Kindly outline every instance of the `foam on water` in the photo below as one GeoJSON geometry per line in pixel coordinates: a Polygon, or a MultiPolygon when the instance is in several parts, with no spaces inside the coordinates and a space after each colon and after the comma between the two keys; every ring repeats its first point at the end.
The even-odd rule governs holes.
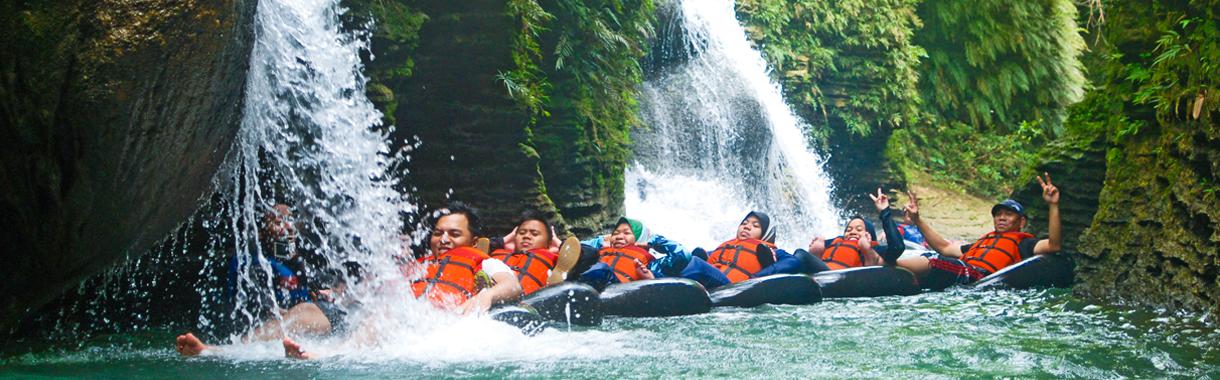
{"type": "Polygon", "coordinates": [[[756,209],[769,213],[779,229],[778,242],[784,248],[803,246],[813,234],[831,235],[839,230],[839,209],[830,203],[831,182],[822,169],[823,160],[808,148],[807,127],[786,104],[778,85],[769,78],[767,66],[760,53],[751,46],[735,15],[733,0],[683,0],[677,21],[685,32],[683,43],[666,43],[662,46],[686,46],[689,59],[646,82],[642,88],[642,117],[647,125],[633,133],[637,160],[627,169],[626,204],[629,215],[637,216],[657,232],[689,245],[712,246],[728,238],[747,210],[756,209]]]}

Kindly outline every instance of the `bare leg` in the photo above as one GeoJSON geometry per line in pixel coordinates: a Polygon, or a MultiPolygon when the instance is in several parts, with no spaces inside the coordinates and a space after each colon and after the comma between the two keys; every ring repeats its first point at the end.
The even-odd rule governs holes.
{"type": "Polygon", "coordinates": [[[314,359],[313,355],[304,351],[300,345],[289,338],[283,338],[283,345],[285,353],[285,357],[289,358],[307,360],[314,359]]]}
{"type": "Polygon", "coordinates": [[[254,331],[252,339],[260,341],[283,339],[283,333],[295,335],[303,334],[308,335],[325,335],[331,333],[332,327],[330,322],[322,311],[314,303],[303,303],[290,308],[282,314],[282,320],[270,319],[254,331]]]}
{"type": "Polygon", "coordinates": [[[897,266],[904,268],[915,274],[917,278],[921,278],[925,276],[930,272],[931,268],[929,260],[927,257],[919,256],[914,257],[910,257],[897,260],[897,266]]]}
{"type": "Polygon", "coordinates": [[[182,356],[195,356],[200,355],[203,351],[213,348],[205,344],[191,333],[188,333],[177,336],[175,347],[182,356]]]}

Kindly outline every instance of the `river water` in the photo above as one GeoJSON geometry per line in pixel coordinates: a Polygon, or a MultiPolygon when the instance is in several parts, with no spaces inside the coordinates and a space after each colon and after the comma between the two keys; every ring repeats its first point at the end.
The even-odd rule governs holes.
{"type": "Polygon", "coordinates": [[[79,349],[55,350],[0,360],[0,378],[249,378],[253,377],[342,379],[353,378],[655,378],[659,377],[944,378],[1038,377],[1043,378],[1214,378],[1220,375],[1220,333],[1190,316],[1162,317],[1148,312],[1120,310],[1081,302],[1064,289],[1012,291],[959,289],[913,296],[829,301],[814,305],[716,309],[709,314],[667,318],[610,318],[601,327],[575,330],[552,328],[535,337],[526,337],[502,324],[473,318],[455,321],[420,335],[419,340],[347,352],[312,362],[283,359],[278,343],[231,346],[222,354],[183,359],[170,347],[174,332],[157,330],[95,338],[79,349]]]}
{"type": "MultiPolygon", "coordinates": [[[[679,377],[922,378],[1000,377],[1099,378],[1220,377],[1220,334],[1197,316],[1172,316],[1087,304],[1064,289],[1010,291],[961,289],[913,296],[828,301],[814,305],[716,309],[707,314],[667,318],[610,318],[596,328],[553,327],[532,338],[487,318],[446,316],[399,294],[378,294],[375,281],[354,290],[377,331],[374,339],[298,339],[321,359],[308,362],[285,359],[279,342],[229,344],[200,357],[181,358],[173,348],[173,337],[185,330],[201,331],[222,317],[254,322],[259,312],[242,309],[224,316],[202,313],[195,325],[168,329],[141,327],[49,348],[3,347],[0,378],[396,378],[411,377],[510,378],[675,378],[679,377]]],[[[245,119],[228,177],[217,180],[229,213],[212,222],[235,237],[211,243],[246,257],[259,254],[256,221],[271,202],[289,201],[302,211],[306,230],[323,231],[312,247],[334,262],[357,260],[381,279],[395,275],[385,253],[398,250],[396,218],[415,209],[385,176],[386,168],[405,158],[388,153],[379,114],[364,97],[358,52],[367,48],[360,36],[341,33],[337,0],[264,0],[259,2],[258,40],[252,58],[245,119]]],[[[627,170],[627,212],[685,244],[708,247],[725,238],[747,209],[763,209],[785,223],[778,242],[784,247],[800,246],[810,235],[835,233],[841,217],[828,198],[831,183],[821,171],[821,159],[806,147],[806,126],[793,116],[732,14],[732,1],[691,0],[678,2],[689,49],[687,61],[643,85],[643,118],[651,125],[635,135],[640,158],[627,170]]],[[[265,283],[249,277],[238,288],[252,300],[265,283]]],[[[206,337],[210,341],[241,341],[241,334],[206,337]]],[[[207,304],[218,292],[200,287],[199,295],[207,304]]]]}

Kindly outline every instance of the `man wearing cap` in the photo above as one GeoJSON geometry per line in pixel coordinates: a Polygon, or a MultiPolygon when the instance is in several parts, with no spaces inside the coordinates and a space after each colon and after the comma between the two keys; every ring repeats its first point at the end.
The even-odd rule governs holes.
{"type": "Polygon", "coordinates": [[[1052,184],[1049,174],[1044,173],[1045,179],[1041,176],[1036,177],[1043,190],[1043,199],[1048,205],[1048,238],[1039,240],[1032,235],[1021,231],[1027,222],[1024,206],[1011,198],[992,207],[994,231],[988,233],[971,244],[956,246],[935,231],[919,214],[918,199],[913,192],[909,193],[910,200],[905,209],[906,213],[924,234],[928,244],[936,253],[922,256],[899,259],[896,264],[913,272],[923,288],[939,290],[955,284],[969,284],[1012,264],[1036,255],[1053,254],[1061,250],[1062,236],[1058,204],[1060,191],[1052,184]]]}

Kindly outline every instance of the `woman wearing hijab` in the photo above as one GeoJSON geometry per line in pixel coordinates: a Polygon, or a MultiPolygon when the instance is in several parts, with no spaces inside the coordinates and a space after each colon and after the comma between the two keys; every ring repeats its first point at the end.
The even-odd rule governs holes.
{"type": "Polygon", "coordinates": [[[874,225],[859,215],[853,216],[841,236],[828,240],[818,236],[811,241],[809,251],[814,257],[819,257],[828,270],[834,270],[885,264],[892,266],[904,251],[905,247],[891,214],[889,198],[879,188],[876,195],[869,194],[878,210],[880,219],[887,238],[887,245],[879,245],[874,225]]]}
{"type": "Polygon", "coordinates": [[[682,271],[681,276],[702,283],[709,291],[718,287],[768,275],[783,273],[801,273],[806,265],[801,259],[775,247],[776,230],[767,214],[760,211],[751,211],[743,219],[737,228],[734,238],[723,243],[709,253],[697,248],[692,252],[693,256],[689,265],[682,271]]]}

